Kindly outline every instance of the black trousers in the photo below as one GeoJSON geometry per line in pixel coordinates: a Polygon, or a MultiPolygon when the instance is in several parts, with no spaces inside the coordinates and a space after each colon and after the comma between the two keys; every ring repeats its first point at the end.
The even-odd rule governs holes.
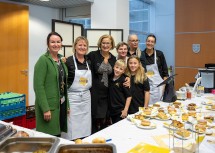
{"type": "Polygon", "coordinates": [[[113,124],[123,119],[124,118],[119,117],[122,115],[120,114],[116,114],[118,115],[111,116],[111,119],[113,124]]]}
{"type": "Polygon", "coordinates": [[[109,118],[92,118],[92,134],[97,132],[103,129],[112,124],[111,119],[109,118]]]}

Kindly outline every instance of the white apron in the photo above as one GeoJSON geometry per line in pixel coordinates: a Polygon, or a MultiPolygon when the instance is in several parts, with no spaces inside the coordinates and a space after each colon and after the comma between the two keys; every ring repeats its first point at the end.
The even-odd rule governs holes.
{"type": "Polygon", "coordinates": [[[73,83],[69,89],[68,90],[68,95],[70,106],[70,114],[68,118],[68,132],[66,133],[62,133],[61,136],[66,139],[71,140],[84,137],[91,135],[91,100],[90,89],[92,85],[92,78],[91,71],[87,62],[86,61],[88,69],[89,70],[78,70],[76,61],[74,55],[73,58],[75,66],[75,77],[73,83]]]}
{"type": "Polygon", "coordinates": [[[163,80],[160,75],[159,72],[157,64],[156,55],[156,50],[154,50],[154,64],[148,65],[146,65],[147,73],[146,73],[149,80],[150,88],[150,97],[149,104],[153,104],[159,101],[161,101],[161,99],[163,92],[163,86],[157,87],[157,85],[159,85],[162,81],[163,83],[163,80]]]}

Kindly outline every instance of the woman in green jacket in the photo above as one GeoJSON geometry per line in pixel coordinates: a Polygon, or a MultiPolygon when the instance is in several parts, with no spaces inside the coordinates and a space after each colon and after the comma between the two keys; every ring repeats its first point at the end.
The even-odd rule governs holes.
{"type": "Polygon", "coordinates": [[[67,133],[67,112],[69,112],[69,105],[67,95],[67,82],[68,72],[65,64],[61,60],[61,55],[58,53],[62,46],[62,38],[59,34],[55,32],[51,32],[47,37],[47,44],[48,48],[47,52],[40,57],[36,64],[34,68],[34,88],[36,100],[35,102],[36,118],[36,130],[42,132],[56,136],[60,136],[62,131],[67,133]]]}

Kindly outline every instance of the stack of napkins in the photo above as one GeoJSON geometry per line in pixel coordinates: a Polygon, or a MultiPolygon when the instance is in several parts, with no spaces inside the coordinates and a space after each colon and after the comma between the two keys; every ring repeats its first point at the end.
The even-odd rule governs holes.
{"type": "Polygon", "coordinates": [[[140,143],[130,150],[129,149],[128,153],[170,153],[170,149],[168,148],[164,148],[157,146],[152,145],[144,143],[145,142],[142,142],[140,143]]]}

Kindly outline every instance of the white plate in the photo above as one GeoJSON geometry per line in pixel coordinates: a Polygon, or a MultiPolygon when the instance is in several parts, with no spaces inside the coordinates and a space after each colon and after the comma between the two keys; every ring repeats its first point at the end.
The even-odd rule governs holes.
{"type": "Polygon", "coordinates": [[[150,115],[144,114],[142,111],[141,113],[143,116],[148,117],[155,117],[157,114],[158,113],[157,110],[153,109],[150,115]]]}
{"type": "Polygon", "coordinates": [[[201,103],[204,105],[208,105],[209,106],[213,105],[213,102],[209,102],[211,103],[203,101],[201,103]]]}
{"type": "Polygon", "coordinates": [[[163,123],[164,127],[165,127],[172,130],[176,130],[177,128],[169,124],[172,124],[170,123],[163,122],[165,123],[163,123]]]}
{"type": "Polygon", "coordinates": [[[127,119],[133,123],[137,123],[142,122],[138,119],[136,119],[134,118],[135,114],[130,114],[132,115],[128,115],[127,118],[127,119]]]}
{"type": "Polygon", "coordinates": [[[136,125],[138,128],[147,129],[155,129],[156,128],[156,124],[152,122],[151,122],[150,126],[142,126],[141,123],[137,123],[136,125]]]}
{"type": "Polygon", "coordinates": [[[162,119],[157,116],[155,116],[155,119],[163,121],[166,121],[171,119],[171,115],[169,114],[165,114],[167,115],[167,119],[162,119]]]}
{"type": "Polygon", "coordinates": [[[215,111],[215,109],[211,109],[211,106],[205,106],[205,109],[213,111],[215,111]]]}
{"type": "MultiPolygon", "coordinates": [[[[200,134],[205,134],[206,131],[204,132],[199,131],[195,129],[196,123],[195,126],[194,124],[192,128],[188,128],[192,131],[200,134]]],[[[206,130],[207,130],[207,129],[206,128],[206,130]]]]}
{"type": "Polygon", "coordinates": [[[176,133],[174,133],[174,136],[180,139],[187,140],[187,139],[191,139],[192,137],[191,133],[188,137],[183,137],[179,135],[176,133]]]}

